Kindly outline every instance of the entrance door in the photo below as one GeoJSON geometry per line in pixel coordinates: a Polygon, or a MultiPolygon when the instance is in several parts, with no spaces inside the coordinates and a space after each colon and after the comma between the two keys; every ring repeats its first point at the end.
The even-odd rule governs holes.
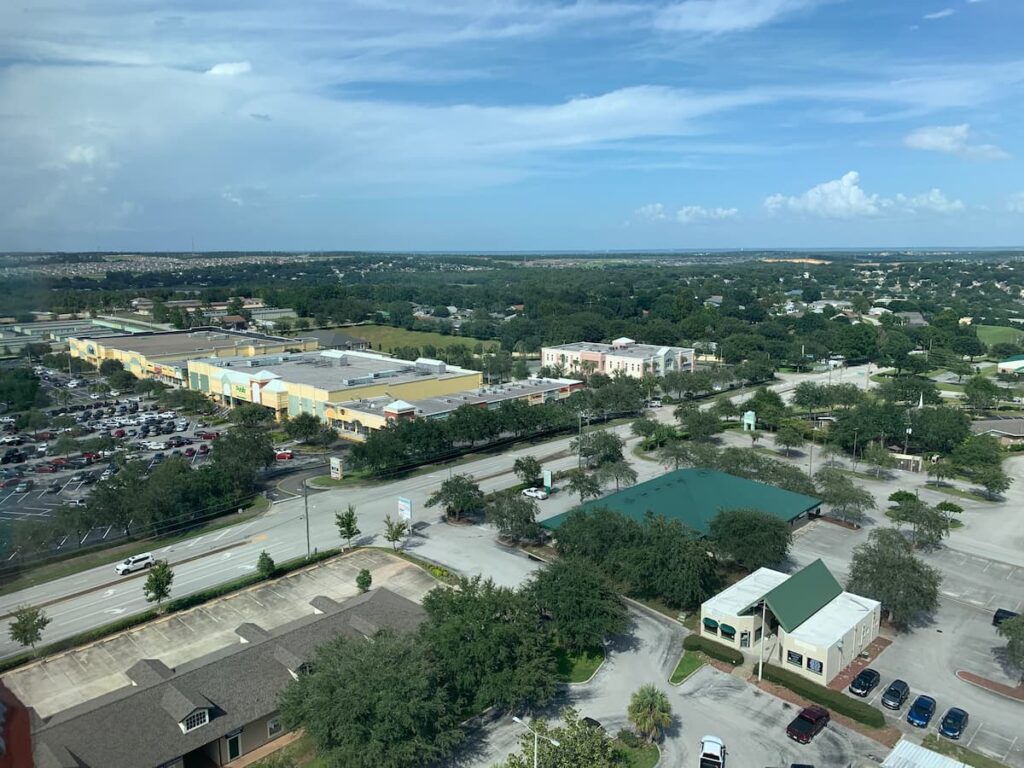
{"type": "Polygon", "coordinates": [[[236,734],[227,738],[228,760],[230,761],[240,757],[241,753],[240,738],[240,734],[236,734]]]}
{"type": "Polygon", "coordinates": [[[740,645],[741,648],[746,648],[750,647],[750,633],[746,631],[741,632],[740,645]]]}

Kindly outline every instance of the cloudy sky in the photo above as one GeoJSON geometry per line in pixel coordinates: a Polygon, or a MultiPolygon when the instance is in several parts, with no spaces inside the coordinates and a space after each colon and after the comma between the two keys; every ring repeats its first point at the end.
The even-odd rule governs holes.
{"type": "Polygon", "coordinates": [[[189,249],[267,248],[447,250],[1024,245],[1024,49],[1022,0],[519,0],[34,0],[0,3],[0,249],[189,249]]]}

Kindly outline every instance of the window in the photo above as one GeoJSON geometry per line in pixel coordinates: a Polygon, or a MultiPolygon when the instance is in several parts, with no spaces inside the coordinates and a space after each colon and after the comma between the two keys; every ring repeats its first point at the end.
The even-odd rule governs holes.
{"type": "Polygon", "coordinates": [[[282,733],[283,727],[279,717],[273,717],[267,720],[267,733],[268,739],[273,739],[282,733]]]}
{"type": "Polygon", "coordinates": [[[822,662],[808,657],[807,660],[807,669],[813,673],[820,675],[823,673],[823,666],[822,662]]]}
{"type": "Polygon", "coordinates": [[[187,716],[181,725],[183,732],[187,733],[209,723],[209,715],[207,709],[200,709],[187,716]]]}
{"type": "Polygon", "coordinates": [[[787,663],[792,664],[796,666],[803,666],[803,655],[794,651],[787,651],[787,663]]]}

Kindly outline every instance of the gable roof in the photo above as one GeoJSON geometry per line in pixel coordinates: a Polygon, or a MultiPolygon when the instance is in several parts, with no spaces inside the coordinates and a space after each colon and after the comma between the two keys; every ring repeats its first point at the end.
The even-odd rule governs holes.
{"type": "Polygon", "coordinates": [[[765,595],[764,599],[773,614],[787,633],[793,631],[843,592],[842,587],[819,558],[791,576],[786,581],[774,588],[765,595]]]}
{"type": "MultiPolygon", "coordinates": [[[[711,522],[720,510],[743,508],[756,509],[790,522],[820,505],[820,500],[755,481],[727,474],[716,470],[687,468],[674,471],[582,505],[584,511],[607,508],[641,522],[647,512],[677,520],[701,535],[707,535],[711,522]]],[[[541,522],[544,527],[555,530],[564,522],[569,513],[564,513],[541,522]]]]}

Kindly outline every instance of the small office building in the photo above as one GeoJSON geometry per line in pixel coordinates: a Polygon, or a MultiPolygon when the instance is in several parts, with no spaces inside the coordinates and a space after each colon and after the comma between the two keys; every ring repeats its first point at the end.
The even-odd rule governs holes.
{"type": "Polygon", "coordinates": [[[881,614],[880,603],[845,591],[820,559],[791,575],[763,567],[701,604],[700,631],[702,635],[747,653],[760,655],[762,641],[764,660],[792,671],[825,686],[878,637],[881,614]]]}
{"type": "Polygon", "coordinates": [[[580,342],[541,348],[541,365],[551,368],[560,368],[570,374],[598,373],[608,375],[625,375],[637,379],[648,374],[659,376],[671,371],[693,371],[695,351],[691,348],[641,344],[630,338],[623,337],[614,340],[611,344],[580,342]]]}

